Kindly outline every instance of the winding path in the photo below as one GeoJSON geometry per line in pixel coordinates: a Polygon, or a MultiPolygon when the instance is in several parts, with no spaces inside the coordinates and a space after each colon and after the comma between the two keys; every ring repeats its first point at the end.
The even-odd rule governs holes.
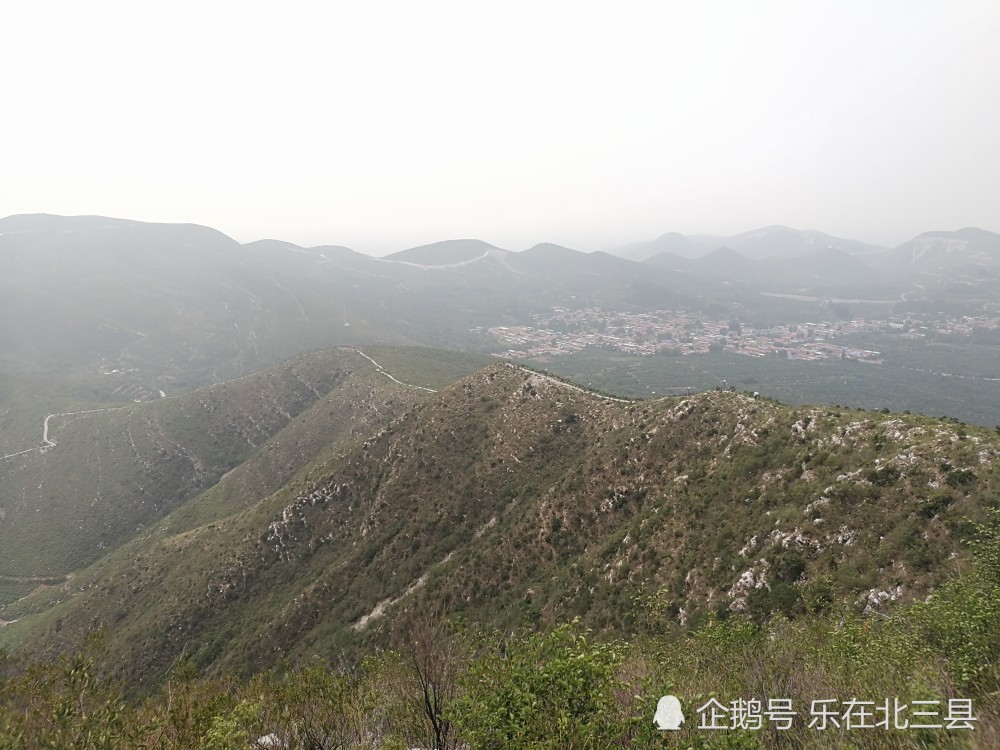
{"type": "MultiPolygon", "coordinates": [[[[511,363],[505,362],[506,366],[523,370],[537,377],[567,389],[577,391],[607,401],[626,404],[634,403],[634,400],[626,399],[610,396],[587,389],[533,369],[511,363]]],[[[359,348],[353,349],[374,365],[379,373],[400,385],[433,393],[438,393],[435,389],[404,382],[397,378],[371,357],[359,348]]]]}
{"type": "MultiPolygon", "coordinates": [[[[0,456],[0,460],[5,460],[37,451],[43,453],[57,446],[57,442],[49,437],[50,420],[55,417],[73,416],[114,411],[126,408],[132,405],[49,414],[44,418],[42,439],[39,445],[23,450],[0,456]]],[[[529,368],[521,368],[536,376],[568,389],[578,391],[608,401],[628,404],[634,402],[631,400],[613,397],[598,393],[529,368]]],[[[355,347],[354,351],[372,363],[379,374],[402,386],[420,390],[431,393],[438,393],[436,389],[405,382],[396,377],[370,356],[360,349],[355,347]]],[[[511,367],[520,367],[511,363],[504,363],[511,367]]]]}
{"type": "Polygon", "coordinates": [[[41,443],[31,448],[0,456],[0,460],[3,460],[37,451],[43,453],[57,446],[56,442],[49,438],[49,422],[54,417],[72,416],[105,412],[113,411],[128,408],[127,406],[119,406],[96,409],[84,410],[72,412],[56,413],[50,414],[45,417],[43,424],[43,431],[41,443]]]}
{"type": "Polygon", "coordinates": [[[530,368],[515,364],[506,362],[506,366],[523,370],[531,373],[535,376],[559,386],[572,390],[580,392],[590,396],[612,402],[627,404],[631,404],[636,403],[634,399],[625,399],[611,396],[596,392],[530,368]]]}
{"type": "Polygon", "coordinates": [[[354,348],[355,351],[374,365],[379,373],[385,376],[394,382],[403,386],[421,390],[432,393],[439,392],[435,389],[416,385],[399,380],[371,357],[358,348],[354,348]]]}
{"type": "MultiPolygon", "coordinates": [[[[43,422],[43,429],[41,442],[37,445],[27,449],[0,456],[0,461],[35,452],[43,453],[57,446],[57,442],[49,437],[50,420],[55,417],[65,417],[113,411],[128,408],[128,406],[112,407],[50,414],[46,416],[43,422]]],[[[373,364],[378,372],[398,384],[407,387],[421,390],[432,393],[437,393],[435,389],[404,382],[397,378],[371,357],[356,347],[355,351],[373,364]]]]}

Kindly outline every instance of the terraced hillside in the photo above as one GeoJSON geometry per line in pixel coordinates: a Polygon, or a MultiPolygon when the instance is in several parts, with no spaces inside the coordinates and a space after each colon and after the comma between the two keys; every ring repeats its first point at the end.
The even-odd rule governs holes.
{"type": "Polygon", "coordinates": [[[22,621],[4,629],[4,639],[30,638],[32,648],[69,649],[96,623],[106,624],[109,649],[133,680],[156,684],[179,653],[191,654],[201,668],[256,670],[288,655],[329,657],[382,642],[408,609],[429,601],[473,621],[505,628],[580,618],[595,628],[641,632],[653,611],[680,626],[692,626],[711,614],[754,617],[820,610],[847,599],[863,610],[926,595],[962,565],[970,524],[996,503],[998,436],[992,432],[929,418],[818,407],[791,408],[742,393],[714,391],[684,398],[622,404],[516,366],[494,365],[425,400],[367,439],[327,451],[285,486],[245,511],[176,533],[164,533],[105,562],[99,572],[7,609],[22,621]]]}

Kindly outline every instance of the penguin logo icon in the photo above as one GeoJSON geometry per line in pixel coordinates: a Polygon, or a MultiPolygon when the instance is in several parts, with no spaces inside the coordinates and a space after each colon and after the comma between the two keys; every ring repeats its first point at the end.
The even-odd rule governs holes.
{"type": "Polygon", "coordinates": [[[678,698],[672,695],[666,695],[659,698],[653,720],[658,729],[663,730],[678,730],[685,720],[680,702],[678,698]]]}

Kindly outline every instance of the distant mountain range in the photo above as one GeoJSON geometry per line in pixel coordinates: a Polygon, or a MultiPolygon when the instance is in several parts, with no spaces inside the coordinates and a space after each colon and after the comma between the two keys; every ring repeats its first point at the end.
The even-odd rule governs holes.
{"type": "Polygon", "coordinates": [[[917,288],[920,296],[933,297],[936,289],[973,291],[988,299],[1000,277],[1000,235],[977,228],[926,233],[892,249],[813,232],[773,226],[725,238],[670,234],[611,253],[586,253],[546,243],[515,253],[475,239],[448,240],[375,258],[338,245],[306,248],[274,239],[242,244],[213,229],[189,224],[155,224],[93,216],[20,215],[0,219],[0,362],[38,373],[72,370],[140,370],[172,383],[183,372],[191,384],[252,370],[309,348],[373,341],[472,346],[471,327],[523,322],[531,313],[560,306],[631,310],[674,308],[699,309],[737,304],[748,310],[762,305],[761,293],[894,299],[917,288]]]}
{"type": "Polygon", "coordinates": [[[956,231],[943,231],[927,232],[899,246],[870,257],[872,265],[899,270],[910,269],[923,273],[945,274],[951,272],[987,273],[995,276],[1000,270],[1000,235],[977,228],[967,228],[956,231]]]}
{"type": "Polygon", "coordinates": [[[919,265],[941,255],[950,255],[964,259],[973,259],[984,255],[991,256],[995,263],[1000,256],[1000,235],[977,228],[968,228],[956,231],[929,231],[893,249],[856,240],[837,237],[813,230],[799,230],[783,226],[770,226],[732,236],[693,235],[689,237],[676,233],[667,233],[653,240],[630,244],[610,251],[614,255],[637,261],[646,261],[662,253],[668,253],[687,258],[700,258],[719,248],[729,248],[750,259],[758,260],[807,256],[823,250],[838,250],[875,265],[887,265],[895,262],[919,265]]]}
{"type": "MultiPolygon", "coordinates": [[[[358,653],[387,643],[392,627],[419,603],[440,602],[470,621],[504,629],[579,618],[593,629],[632,631],[637,600],[658,592],[673,618],[791,615],[821,599],[878,604],[885,597],[923,598],[963,563],[970,526],[997,493],[1000,445],[994,430],[921,415],[855,411],[839,406],[787,407],[767,398],[782,377],[821,381],[826,404],[841,398],[840,386],[860,371],[866,404],[890,391],[987,401],[995,392],[995,328],[958,350],[952,330],[917,353],[925,361],[820,363],[734,354],[638,357],[596,346],[579,350],[580,386],[480,354],[509,352],[488,329],[531,327],[553,347],[581,321],[573,314],[589,307],[607,336],[658,338],[656,311],[678,311],[693,335],[711,320],[735,320],[716,339],[741,336],[741,320],[806,338],[795,323],[829,320],[849,295],[879,314],[949,304],[960,310],[997,304],[1000,236],[978,229],[926,233],[891,250],[777,226],[717,241],[665,234],[643,262],[544,243],[516,253],[473,239],[444,241],[374,258],[341,246],[302,247],[275,239],[242,244],[210,228],[90,217],[18,216],[0,220],[0,615],[0,646],[17,645],[49,654],[73,648],[94,625],[107,626],[107,647],[133,684],[157,685],[181,654],[203,669],[246,671],[313,654],[358,653]],[[642,377],[635,362],[699,361],[715,383],[738,382],[744,391],[692,389],[688,397],[630,401],[584,387],[623,361],[634,384],[642,377]],[[972,352],[978,361],[955,368],[954,351],[972,352]],[[715,367],[737,359],[731,374],[715,367]]],[[[911,345],[909,320],[895,333],[867,332],[911,345]]]]}
{"type": "Polygon", "coordinates": [[[37,214],[0,218],[0,451],[21,449],[18,434],[49,412],[54,395],[73,397],[65,406],[153,399],[255,371],[300,352],[333,346],[383,344],[437,346],[489,353],[507,349],[484,332],[492,327],[530,325],[534,317],[557,308],[633,312],[681,310],[719,317],[737,316],[763,326],[790,320],[828,320],[830,299],[874,300],[883,314],[899,303],[910,309],[965,311],[980,309],[1000,296],[1000,235],[980,229],[929,232],[889,249],[809,231],[770,227],[725,238],[672,234],[613,253],[586,253],[546,242],[516,253],[476,239],[457,239],[411,248],[378,259],[335,244],[308,248],[271,238],[242,245],[215,229],[191,224],[157,224],[95,216],[69,217],[37,214]]]}
{"type": "MultiPolygon", "coordinates": [[[[731,236],[685,235],[674,232],[664,234],[653,240],[631,244],[609,251],[610,255],[632,261],[649,263],[661,268],[716,277],[783,279],[795,284],[799,279],[819,278],[840,283],[870,283],[872,274],[908,275],[987,272],[992,276],[1000,267],[1000,235],[978,228],[926,232],[894,249],[811,230],[800,230],[782,226],[770,226],[731,236]]],[[[570,261],[578,251],[543,243],[520,253],[502,250],[479,239],[446,240],[386,255],[382,260],[406,262],[429,267],[451,266],[489,257],[501,257],[508,260],[544,251],[550,261],[570,261]]]]}
{"type": "Polygon", "coordinates": [[[838,249],[856,256],[883,251],[887,248],[854,240],[836,237],[812,230],[799,230],[783,226],[770,226],[732,236],[695,235],[689,237],[676,233],[668,233],[650,241],[635,243],[611,251],[612,253],[632,260],[643,261],[663,252],[670,252],[684,257],[693,258],[701,257],[720,247],[730,248],[751,259],[786,258],[807,255],[823,249],[838,249]]]}

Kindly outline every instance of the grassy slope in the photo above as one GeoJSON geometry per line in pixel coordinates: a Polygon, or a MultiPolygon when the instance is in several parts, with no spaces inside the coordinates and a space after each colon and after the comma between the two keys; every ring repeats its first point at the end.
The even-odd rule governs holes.
{"type": "MultiPolygon", "coordinates": [[[[247,507],[281,487],[318,456],[336,451],[340,445],[371,435],[379,426],[430,393],[425,390],[400,386],[375,369],[367,359],[350,349],[315,353],[240,382],[242,390],[229,396],[231,401],[264,385],[269,398],[277,399],[283,376],[290,374],[306,383],[310,377],[321,379],[316,368],[337,380],[332,390],[296,416],[270,438],[254,449],[250,459],[224,474],[223,479],[184,504],[161,520],[136,534],[132,541],[86,570],[74,573],[66,591],[82,590],[113,569],[127,567],[138,551],[163,539],[209,524],[247,507]]],[[[404,378],[426,377],[433,385],[444,385],[480,366],[485,359],[460,353],[414,348],[397,351],[390,348],[372,350],[404,378]]],[[[50,588],[0,613],[10,619],[24,612],[42,611],[66,596],[60,588],[50,588]]],[[[9,602],[22,597],[42,583],[49,585],[61,583],[65,576],[27,580],[20,575],[1,582],[9,602]]],[[[102,477],[86,474],[87,460],[66,450],[64,462],[49,467],[50,472],[65,470],[72,459],[79,463],[85,482],[98,482],[102,477]]],[[[211,423],[190,425],[194,443],[211,423]]],[[[202,404],[213,389],[206,389],[191,396],[202,404]]],[[[130,407],[144,414],[157,404],[130,407]]],[[[60,438],[60,449],[81,448],[60,438]]],[[[101,491],[114,495],[115,487],[104,484],[101,491]]],[[[93,450],[101,465],[102,449],[93,450]]],[[[58,455],[58,450],[45,454],[49,458],[58,455]]],[[[63,540],[73,552],[73,541],[63,540]]],[[[111,414],[97,414],[90,417],[107,417],[111,414]]]]}
{"type": "MultiPolygon", "coordinates": [[[[132,405],[119,410],[51,420],[50,434],[60,445],[44,454],[30,454],[0,463],[0,483],[5,501],[0,512],[0,604],[11,603],[41,584],[57,583],[176,508],[180,511],[169,521],[173,528],[192,528],[242,507],[244,497],[258,497],[262,488],[276,489],[314,456],[320,447],[340,439],[345,424],[352,424],[347,435],[366,434],[370,420],[354,406],[365,402],[351,373],[375,373],[369,362],[349,349],[305,355],[260,374],[160,402],[132,405]],[[279,449],[269,443],[265,452],[256,449],[290,421],[303,421],[279,449]],[[321,393],[338,391],[340,396],[327,412],[307,408],[321,393]],[[257,460],[233,473],[228,482],[213,486],[220,476],[256,450],[257,460]],[[210,487],[197,502],[184,506],[184,501],[210,487]]],[[[392,357],[390,349],[383,349],[394,365],[403,365],[407,357],[421,364],[420,374],[440,385],[480,366],[482,358],[422,349],[406,349],[406,357],[392,357]],[[440,373],[434,370],[435,357],[440,356],[440,373]]],[[[412,391],[407,389],[405,402],[412,400],[412,391]]]]}
{"type": "Polygon", "coordinates": [[[697,396],[627,405],[605,401],[520,369],[498,364],[447,389],[348,451],[330,453],[250,510],[169,537],[140,551],[50,614],[42,643],[54,648],[73,644],[94,622],[108,623],[110,646],[135,680],[156,680],[179,653],[193,654],[199,664],[253,670],[286,655],[335,654],[382,640],[400,611],[426,597],[476,620],[506,627],[581,616],[596,628],[640,629],[635,601],[642,598],[689,624],[708,613],[744,610],[757,618],[880,591],[922,597],[961,561],[968,524],[993,497],[998,446],[995,434],[924,418],[826,408],[793,409],[738,393],[707,392],[697,396]],[[374,614],[364,629],[351,628],[374,614]]]}
{"type": "Polygon", "coordinates": [[[216,483],[221,475],[247,458],[257,447],[346,377],[348,365],[362,363],[358,355],[329,351],[299,357],[267,371],[177,397],[95,413],[52,418],[48,435],[59,445],[42,453],[32,453],[2,462],[0,472],[4,511],[0,529],[0,576],[60,576],[89,563],[206,488],[216,483]]]}

